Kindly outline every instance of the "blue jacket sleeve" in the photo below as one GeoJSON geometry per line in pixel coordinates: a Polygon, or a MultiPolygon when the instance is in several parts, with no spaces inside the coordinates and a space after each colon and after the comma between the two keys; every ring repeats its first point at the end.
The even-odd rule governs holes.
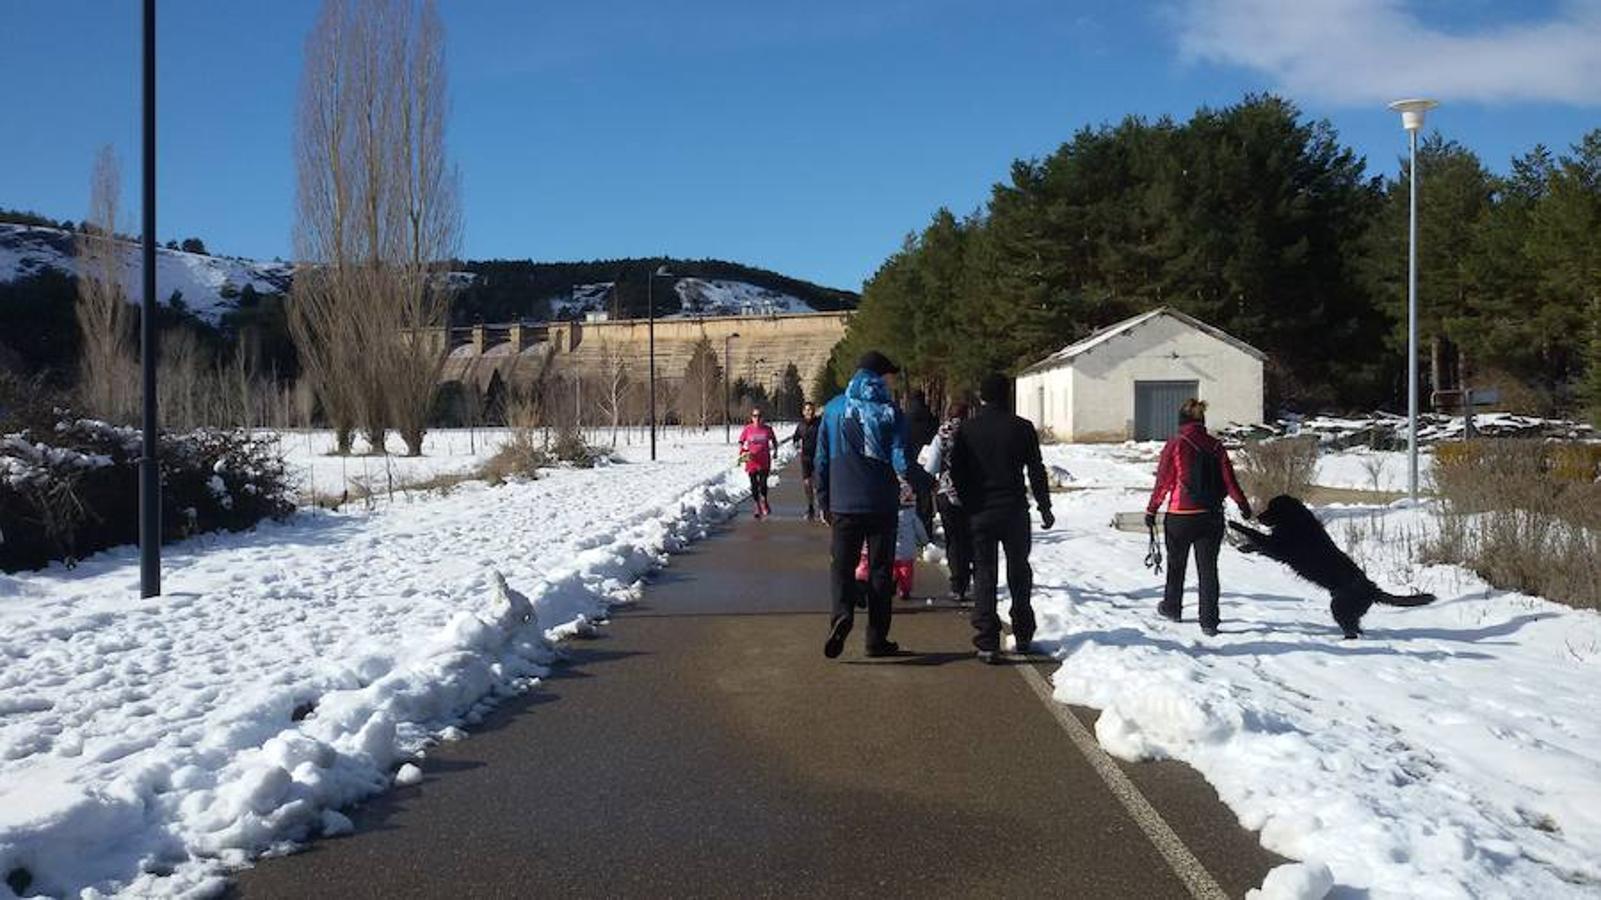
{"type": "Polygon", "coordinates": [[[825,410],[824,414],[820,419],[813,461],[813,486],[819,510],[826,512],[829,508],[829,472],[831,435],[833,428],[829,411],[825,410]]]}
{"type": "Polygon", "coordinates": [[[896,475],[905,477],[908,466],[907,447],[908,443],[906,419],[897,407],[894,417],[893,426],[891,461],[896,475]]]}

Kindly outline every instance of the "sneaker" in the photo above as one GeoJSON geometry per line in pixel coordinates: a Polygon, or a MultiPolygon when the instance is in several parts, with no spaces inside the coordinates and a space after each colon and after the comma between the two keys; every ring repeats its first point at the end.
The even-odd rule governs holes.
{"type": "Polygon", "coordinates": [[[896,642],[891,641],[887,641],[877,646],[867,648],[865,655],[870,658],[877,658],[894,656],[899,654],[900,648],[896,642]]]}
{"type": "Polygon", "coordinates": [[[976,657],[979,662],[989,665],[995,665],[1001,663],[1001,657],[999,652],[995,650],[985,650],[981,649],[976,652],[976,657]]]}
{"type": "Polygon", "coordinates": [[[825,657],[831,659],[837,658],[842,652],[846,638],[852,629],[853,622],[849,619],[841,618],[833,623],[829,636],[825,642],[824,653],[825,657]]]}

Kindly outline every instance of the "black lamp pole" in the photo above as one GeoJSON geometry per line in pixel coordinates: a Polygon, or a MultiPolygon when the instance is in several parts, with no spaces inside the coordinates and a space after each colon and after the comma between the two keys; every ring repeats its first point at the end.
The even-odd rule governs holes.
{"type": "Polygon", "coordinates": [[[649,406],[650,428],[650,459],[654,462],[657,458],[657,413],[656,362],[654,328],[656,316],[653,290],[654,282],[657,277],[672,277],[666,266],[662,265],[649,274],[647,280],[649,357],[649,383],[650,399],[649,406]]]}
{"type": "Polygon", "coordinates": [[[139,465],[140,543],[140,580],[142,597],[152,597],[161,594],[160,550],[161,530],[157,427],[156,358],[157,353],[155,313],[156,281],[156,172],[155,165],[156,133],[155,0],[143,0],[142,170],[142,217],[143,221],[141,331],[142,381],[142,447],[139,465]]]}

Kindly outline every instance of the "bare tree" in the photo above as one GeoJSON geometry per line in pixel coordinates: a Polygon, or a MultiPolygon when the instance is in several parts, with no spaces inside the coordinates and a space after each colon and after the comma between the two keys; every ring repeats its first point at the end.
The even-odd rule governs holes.
{"type": "Polygon", "coordinates": [[[105,145],[97,155],[91,177],[90,213],[75,239],[78,261],[78,295],[75,307],[76,318],[82,337],[79,389],[81,403],[91,415],[118,422],[133,421],[137,402],[137,366],[132,345],[134,316],[122,290],[123,258],[115,233],[120,209],[120,167],[113,148],[105,145]]]}
{"type": "Polygon", "coordinates": [[[617,444],[618,432],[633,385],[627,355],[619,352],[608,342],[603,342],[599,379],[600,396],[598,402],[599,410],[609,423],[611,431],[611,445],[614,450],[617,444]]]}
{"type": "Polygon", "coordinates": [[[459,244],[460,223],[457,178],[444,156],[445,92],[443,29],[433,0],[388,0],[325,0],[318,22],[307,39],[296,147],[299,178],[296,251],[302,266],[291,305],[291,328],[308,373],[345,452],[356,427],[364,431],[373,450],[381,452],[388,427],[398,428],[410,454],[419,454],[444,355],[424,334],[447,320],[450,284],[441,274],[459,244]]]}

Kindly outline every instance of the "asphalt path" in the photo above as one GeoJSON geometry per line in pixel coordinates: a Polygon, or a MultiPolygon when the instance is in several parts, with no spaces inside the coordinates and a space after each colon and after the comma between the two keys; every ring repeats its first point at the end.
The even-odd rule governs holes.
{"type": "MultiPolygon", "coordinates": [[[[745,515],[677,557],[647,585],[642,601],[620,612],[595,638],[568,645],[568,659],[540,688],[502,707],[465,741],[429,750],[421,784],[394,790],[350,811],[357,831],[241,872],[234,893],[244,897],[540,897],[981,896],[1140,897],[1241,896],[1277,864],[1194,772],[1177,763],[1116,764],[1092,747],[1094,711],[1056,706],[1042,696],[1051,663],[982,666],[972,658],[965,613],[944,603],[898,602],[892,636],[908,653],[885,661],[862,657],[863,620],[838,661],[822,657],[827,628],[827,528],[802,522],[798,473],[790,469],[773,491],[774,519],[758,522],[745,515]]],[[[944,594],[939,570],[921,566],[917,594],[944,594]]]]}

